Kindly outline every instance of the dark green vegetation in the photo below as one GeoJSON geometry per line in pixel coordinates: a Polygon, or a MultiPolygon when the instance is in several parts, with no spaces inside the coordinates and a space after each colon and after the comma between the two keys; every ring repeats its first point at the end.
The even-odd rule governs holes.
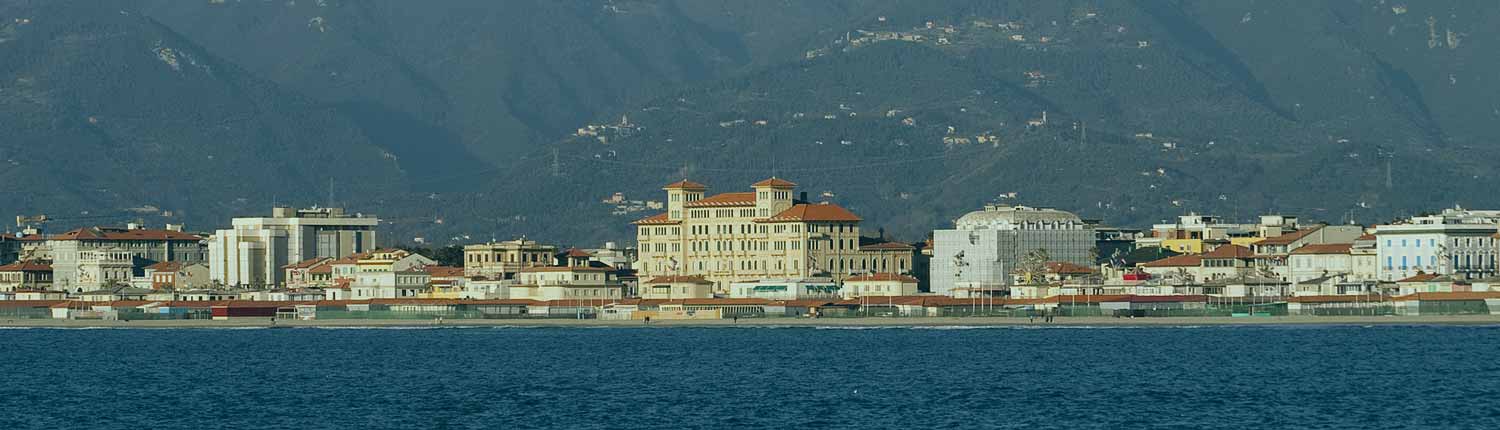
{"type": "Polygon", "coordinates": [[[229,216],[264,213],[271,204],[335,204],[389,218],[387,239],[467,242],[520,235],[579,245],[628,238],[628,222],[652,211],[615,215],[599,201],[618,191],[635,200],[662,199],[658,186],[686,174],[723,192],[774,174],[799,182],[813,199],[841,202],[898,238],[913,240],[999,195],[1014,192],[1019,203],[1055,206],[1120,225],[1145,224],[1190,210],[1244,218],[1270,210],[1337,222],[1351,216],[1367,223],[1446,205],[1493,206],[1500,116],[1496,22],[1500,5],[1493,2],[1270,1],[1004,2],[482,1],[422,2],[133,0],[104,2],[0,1],[0,215],[104,216],[90,221],[186,222],[196,230],[225,225],[229,216]],[[624,115],[632,126],[576,137],[579,126],[618,124],[624,115]]]}

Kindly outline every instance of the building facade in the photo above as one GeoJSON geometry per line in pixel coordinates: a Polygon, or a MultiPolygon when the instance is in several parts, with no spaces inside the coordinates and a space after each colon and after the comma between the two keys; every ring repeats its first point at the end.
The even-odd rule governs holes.
{"type": "Polygon", "coordinates": [[[209,262],[211,279],[224,285],[254,287],[280,285],[285,282],[283,267],[298,262],[320,257],[337,258],[373,250],[377,247],[376,229],[380,223],[377,217],[360,214],[346,214],[341,208],[317,208],[294,210],[290,208],[273,208],[271,217],[248,217],[232,219],[232,229],[218,229],[209,241],[209,262]]]}
{"type": "Polygon", "coordinates": [[[831,277],[836,283],[850,276],[866,273],[908,273],[912,267],[913,248],[889,249],[873,245],[861,245],[860,226],[861,218],[840,206],[829,203],[811,203],[794,198],[796,184],[779,178],[772,178],[752,184],[752,192],[735,192],[706,196],[707,186],[685,180],[666,185],[667,211],[635,222],[638,243],[636,268],[641,279],[671,276],[700,276],[714,284],[716,293],[727,294],[731,283],[773,279],[798,279],[819,276],[831,277]]]}
{"type": "Polygon", "coordinates": [[[49,238],[46,245],[53,257],[54,287],[64,291],[79,292],[97,289],[112,281],[129,282],[137,269],[161,262],[199,263],[205,260],[207,255],[203,237],[175,230],[160,230],[144,229],[133,225],[126,228],[97,227],[77,229],[49,238]]]}
{"type": "Polygon", "coordinates": [[[523,237],[515,240],[470,245],[464,246],[464,275],[470,277],[481,277],[494,280],[511,279],[524,268],[556,266],[557,246],[542,244],[523,237]]]}
{"type": "Polygon", "coordinates": [[[989,205],[982,210],[968,213],[955,222],[955,228],[934,231],[933,255],[930,265],[930,288],[933,293],[948,295],[956,288],[1003,288],[1013,284],[1013,276],[1024,258],[1035,251],[1045,251],[1048,262],[1064,262],[1085,266],[1094,265],[1095,234],[1090,224],[1071,213],[1053,209],[1016,206],[989,205]]]}
{"type": "Polygon", "coordinates": [[[1494,211],[1470,211],[1459,209],[1448,209],[1439,214],[1413,217],[1396,224],[1375,226],[1375,235],[1381,281],[1395,281],[1409,278],[1419,273],[1449,275],[1462,279],[1475,279],[1495,276],[1497,272],[1497,224],[1500,218],[1493,215],[1494,211]]]}

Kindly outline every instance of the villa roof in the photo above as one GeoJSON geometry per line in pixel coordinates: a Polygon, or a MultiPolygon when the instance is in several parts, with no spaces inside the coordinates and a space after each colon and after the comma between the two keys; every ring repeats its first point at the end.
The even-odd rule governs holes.
{"type": "Polygon", "coordinates": [[[1352,248],[1353,243],[1339,243],[1335,244],[1311,244],[1300,247],[1292,251],[1291,254],[1296,255],[1325,255],[1348,254],[1352,248]]]}
{"type": "Polygon", "coordinates": [[[1410,277],[1396,281],[1399,282],[1427,282],[1437,280],[1441,276],[1433,273],[1425,273],[1419,271],[1418,273],[1410,277]]]}
{"type": "Polygon", "coordinates": [[[594,255],[586,251],[581,250],[576,248],[569,248],[569,249],[561,253],[560,252],[560,256],[570,258],[590,258],[594,257],[594,255]]]}
{"type": "Polygon", "coordinates": [[[1141,267],[1155,268],[1158,267],[1201,267],[1203,256],[1194,254],[1196,255],[1179,255],[1140,264],[1141,267]]]}
{"type": "Polygon", "coordinates": [[[464,276],[464,268],[460,267],[446,266],[432,265],[421,268],[433,277],[445,277],[449,278],[460,277],[464,276]]]}
{"type": "Polygon", "coordinates": [[[843,222],[857,222],[863,219],[844,208],[835,204],[827,203],[821,204],[798,204],[765,220],[771,222],[796,221],[820,221],[843,222]]]}
{"type": "Polygon", "coordinates": [[[773,177],[752,184],[752,187],[760,188],[761,187],[786,188],[792,188],[798,185],[797,184],[773,176],[773,177]]]}
{"type": "Polygon", "coordinates": [[[756,194],[753,192],[732,192],[718,194],[694,201],[688,202],[683,205],[686,207],[710,207],[743,206],[754,205],[756,201],[756,194]]]}
{"type": "Polygon", "coordinates": [[[24,272],[50,272],[53,270],[51,265],[39,263],[31,261],[20,261],[0,266],[0,272],[15,272],[19,271],[24,272]]]}
{"type": "Polygon", "coordinates": [[[633,224],[640,225],[664,225],[679,224],[680,221],[669,219],[668,214],[666,213],[661,213],[656,215],[638,220],[633,222],[633,224]]]}
{"type": "Polygon", "coordinates": [[[846,279],[845,282],[882,282],[897,281],[905,283],[915,283],[920,282],[916,278],[906,275],[886,273],[877,273],[875,274],[870,274],[857,276],[846,279]]]}
{"type": "Polygon", "coordinates": [[[141,229],[131,230],[116,228],[91,227],[75,229],[55,236],[50,240],[92,240],[125,241],[197,241],[203,239],[200,236],[171,230],[159,230],[141,229]]]}
{"type": "Polygon", "coordinates": [[[666,190],[677,189],[702,191],[708,189],[705,185],[684,179],[680,181],[674,182],[663,187],[666,190]]]}
{"type": "Polygon", "coordinates": [[[645,283],[652,284],[679,283],[713,284],[712,282],[707,280],[702,276],[673,275],[661,276],[653,278],[645,283]]]}
{"type": "Polygon", "coordinates": [[[160,262],[146,267],[145,269],[161,272],[173,272],[181,270],[183,263],[176,261],[169,261],[167,262],[160,262]]]}
{"type": "Polygon", "coordinates": [[[332,259],[325,257],[318,257],[283,266],[283,269],[303,269],[312,267],[332,259]]]}
{"type": "Polygon", "coordinates": [[[1202,254],[1202,258],[1208,259],[1250,258],[1254,256],[1251,250],[1242,246],[1229,244],[1220,246],[1209,252],[1202,254]]]}

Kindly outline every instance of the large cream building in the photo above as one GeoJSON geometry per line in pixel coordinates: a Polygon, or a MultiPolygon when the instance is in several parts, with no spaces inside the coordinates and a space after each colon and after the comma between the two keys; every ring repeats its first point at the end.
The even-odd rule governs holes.
{"type": "Polygon", "coordinates": [[[639,246],[638,275],[641,280],[669,276],[700,276],[714,284],[716,293],[727,293],[731,282],[771,279],[797,279],[816,276],[828,276],[839,282],[852,275],[876,273],[906,273],[911,270],[913,247],[904,244],[888,243],[860,246],[859,217],[838,205],[827,203],[807,203],[793,198],[796,184],[779,178],[772,178],[752,184],[753,192],[735,192],[706,196],[707,186],[685,180],[667,185],[667,212],[636,221],[639,246]]]}

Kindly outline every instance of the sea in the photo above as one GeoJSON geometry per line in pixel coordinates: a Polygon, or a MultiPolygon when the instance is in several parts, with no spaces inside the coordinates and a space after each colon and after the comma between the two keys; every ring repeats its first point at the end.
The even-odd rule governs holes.
{"type": "Polygon", "coordinates": [[[512,327],[212,329],[0,329],[0,429],[677,429],[787,428],[1245,429],[1495,429],[1500,428],[1500,327],[1494,326],[1294,326],[1074,327],[910,327],[538,328],[512,327]]]}

